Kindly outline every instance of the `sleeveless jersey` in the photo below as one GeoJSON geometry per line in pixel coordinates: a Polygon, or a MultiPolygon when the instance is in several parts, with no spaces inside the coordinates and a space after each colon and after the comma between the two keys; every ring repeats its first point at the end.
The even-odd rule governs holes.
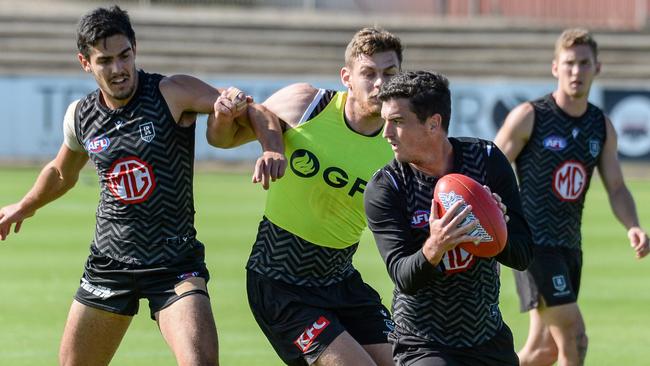
{"type": "Polygon", "coordinates": [[[532,102],[535,113],[534,126],[529,140],[516,159],[516,170],[519,181],[524,212],[532,231],[534,244],[545,246],[555,246],[576,249],[581,249],[581,221],[585,198],[593,172],[599,161],[606,136],[605,118],[601,110],[590,103],[585,113],[577,118],[567,115],[555,102],[554,98],[550,94],[532,102]]]}
{"type": "Polygon", "coordinates": [[[305,122],[286,132],[284,138],[286,155],[290,157],[290,165],[284,177],[272,185],[267,197],[265,217],[261,224],[246,268],[273,279],[300,286],[327,286],[341,281],[354,273],[352,258],[357,249],[361,234],[366,225],[363,203],[363,194],[367,182],[375,171],[391,159],[392,153],[390,146],[379,133],[375,136],[363,136],[351,130],[345,122],[344,107],[347,93],[321,90],[312,105],[305,113],[309,116],[305,122]]]}
{"type": "Polygon", "coordinates": [[[203,246],[195,238],[193,192],[194,126],[183,128],[176,124],[159,89],[159,85],[162,75],[146,73],[139,70],[137,91],[126,106],[112,110],[101,104],[99,89],[80,100],[75,113],[75,133],[80,144],[85,148],[96,168],[100,183],[101,195],[96,214],[96,228],[92,245],[105,256],[127,264],[142,266],[174,262],[174,259],[191,250],[203,246]]]}
{"type": "MultiPolygon", "coordinates": [[[[478,258],[458,247],[444,255],[440,265],[444,274],[413,294],[404,294],[396,288],[393,293],[393,318],[400,333],[411,334],[438,345],[452,347],[471,347],[482,344],[496,335],[503,325],[503,320],[498,306],[500,286],[498,264],[495,258],[478,258]]],[[[409,215],[430,210],[433,191],[438,179],[424,174],[407,164],[394,160],[380,172],[389,180],[391,185],[396,185],[405,204],[405,214],[409,215]]],[[[473,138],[449,138],[454,150],[454,166],[452,172],[464,174],[483,184],[494,187],[499,178],[494,176],[497,172],[489,172],[486,166],[489,158],[497,150],[491,142],[473,138]]],[[[429,227],[411,223],[412,244],[420,248],[429,235],[429,227]]]]}

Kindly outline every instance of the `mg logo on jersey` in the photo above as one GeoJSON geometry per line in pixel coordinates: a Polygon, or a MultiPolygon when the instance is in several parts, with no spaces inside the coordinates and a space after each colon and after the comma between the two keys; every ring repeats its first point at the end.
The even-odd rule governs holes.
{"type": "Polygon", "coordinates": [[[310,347],[319,334],[330,324],[330,321],[323,316],[321,316],[297,338],[293,343],[304,353],[309,350],[310,347]]]}
{"type": "Polygon", "coordinates": [[[575,201],[581,196],[587,184],[587,173],[585,167],[580,162],[574,161],[564,161],[555,171],[553,175],[553,189],[560,198],[565,201],[575,201]]]}
{"type": "Polygon", "coordinates": [[[133,204],[140,203],[148,199],[155,187],[155,179],[152,167],[148,164],[136,157],[127,157],[115,161],[108,172],[108,187],[110,191],[117,199],[126,204],[133,204]]]}
{"type": "Polygon", "coordinates": [[[86,149],[88,152],[96,154],[106,150],[109,146],[110,144],[110,140],[108,137],[100,136],[88,141],[86,144],[86,149]]]}
{"type": "Polygon", "coordinates": [[[423,210],[416,210],[413,214],[411,220],[411,227],[416,228],[422,228],[427,226],[428,224],[429,216],[430,212],[423,210]]]}
{"type": "Polygon", "coordinates": [[[443,255],[442,262],[445,268],[445,273],[449,274],[452,273],[462,272],[468,270],[472,266],[475,261],[475,257],[470,253],[466,251],[459,247],[454,248],[443,255]]]}

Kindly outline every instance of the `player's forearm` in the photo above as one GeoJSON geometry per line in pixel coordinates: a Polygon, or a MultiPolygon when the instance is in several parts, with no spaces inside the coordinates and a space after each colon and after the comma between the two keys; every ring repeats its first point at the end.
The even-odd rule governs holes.
{"type": "Polygon", "coordinates": [[[34,214],[36,210],[44,206],[48,203],[62,196],[74,186],[78,179],[78,174],[65,176],[55,167],[53,163],[49,163],[41,171],[35,183],[28,193],[19,201],[20,210],[27,216],[34,214]]]}
{"type": "Polygon", "coordinates": [[[431,264],[420,250],[419,251],[408,257],[401,258],[388,265],[392,279],[399,291],[406,294],[414,294],[420,289],[424,287],[434,278],[440,277],[441,273],[439,269],[431,264]]]}
{"type": "Polygon", "coordinates": [[[634,200],[630,192],[625,185],[610,193],[609,198],[610,204],[613,212],[619,221],[624,225],[626,229],[630,229],[632,227],[636,227],[640,226],[634,200]]]}
{"type": "Polygon", "coordinates": [[[214,113],[208,115],[206,136],[208,143],[214,147],[229,148],[238,146],[234,144],[235,137],[238,127],[236,122],[232,119],[216,117],[214,113]]]}
{"type": "Polygon", "coordinates": [[[263,151],[268,151],[284,153],[283,131],[279,119],[272,113],[262,105],[251,105],[248,110],[249,118],[251,127],[262,147],[263,151]]]}

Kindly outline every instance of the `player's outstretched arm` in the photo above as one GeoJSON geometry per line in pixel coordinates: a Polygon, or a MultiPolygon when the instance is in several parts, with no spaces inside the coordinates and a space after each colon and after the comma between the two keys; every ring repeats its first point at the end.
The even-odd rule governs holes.
{"type": "Polygon", "coordinates": [[[640,226],[634,200],[629,190],[625,184],[617,152],[617,139],[616,132],[610,120],[606,118],[607,135],[600,161],[598,165],[598,169],[607,192],[611,208],[618,220],[626,227],[631,246],[635,252],[637,258],[644,258],[650,251],[650,245],[647,234],[640,226]]]}
{"type": "Polygon", "coordinates": [[[208,117],[208,142],[215,147],[229,148],[238,146],[256,139],[260,142],[263,152],[261,157],[257,159],[252,178],[253,183],[261,182],[264,189],[268,189],[270,182],[282,177],[286,168],[286,159],[284,155],[284,147],[281,124],[278,118],[264,107],[252,102],[252,98],[247,96],[238,89],[231,87],[222,93],[216,101],[214,107],[214,113],[208,117]]]}
{"type": "Polygon", "coordinates": [[[514,162],[521,151],[528,141],[532,132],[534,121],[534,107],[529,103],[523,103],[515,108],[509,113],[500,129],[495,137],[494,142],[505,155],[512,164],[514,162]]]}
{"type": "Polygon", "coordinates": [[[14,232],[18,233],[24,220],[33,215],[40,208],[63,195],[76,184],[80,171],[88,160],[88,155],[84,152],[74,152],[63,143],[56,157],[56,158],[45,166],[40,173],[35,183],[29,192],[18,202],[4,207],[0,209],[0,239],[5,240],[9,234],[13,225],[15,224],[14,232]]]}

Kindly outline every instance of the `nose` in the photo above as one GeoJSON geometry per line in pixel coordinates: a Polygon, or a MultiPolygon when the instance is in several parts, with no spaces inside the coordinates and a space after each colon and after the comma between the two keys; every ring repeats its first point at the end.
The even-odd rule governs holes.
{"type": "Polygon", "coordinates": [[[387,121],[384,124],[382,135],[383,138],[390,138],[394,136],[394,129],[392,126],[392,124],[387,121]]]}
{"type": "Polygon", "coordinates": [[[376,78],[374,85],[374,87],[379,88],[386,82],[387,78],[385,75],[381,74],[376,78]]]}

